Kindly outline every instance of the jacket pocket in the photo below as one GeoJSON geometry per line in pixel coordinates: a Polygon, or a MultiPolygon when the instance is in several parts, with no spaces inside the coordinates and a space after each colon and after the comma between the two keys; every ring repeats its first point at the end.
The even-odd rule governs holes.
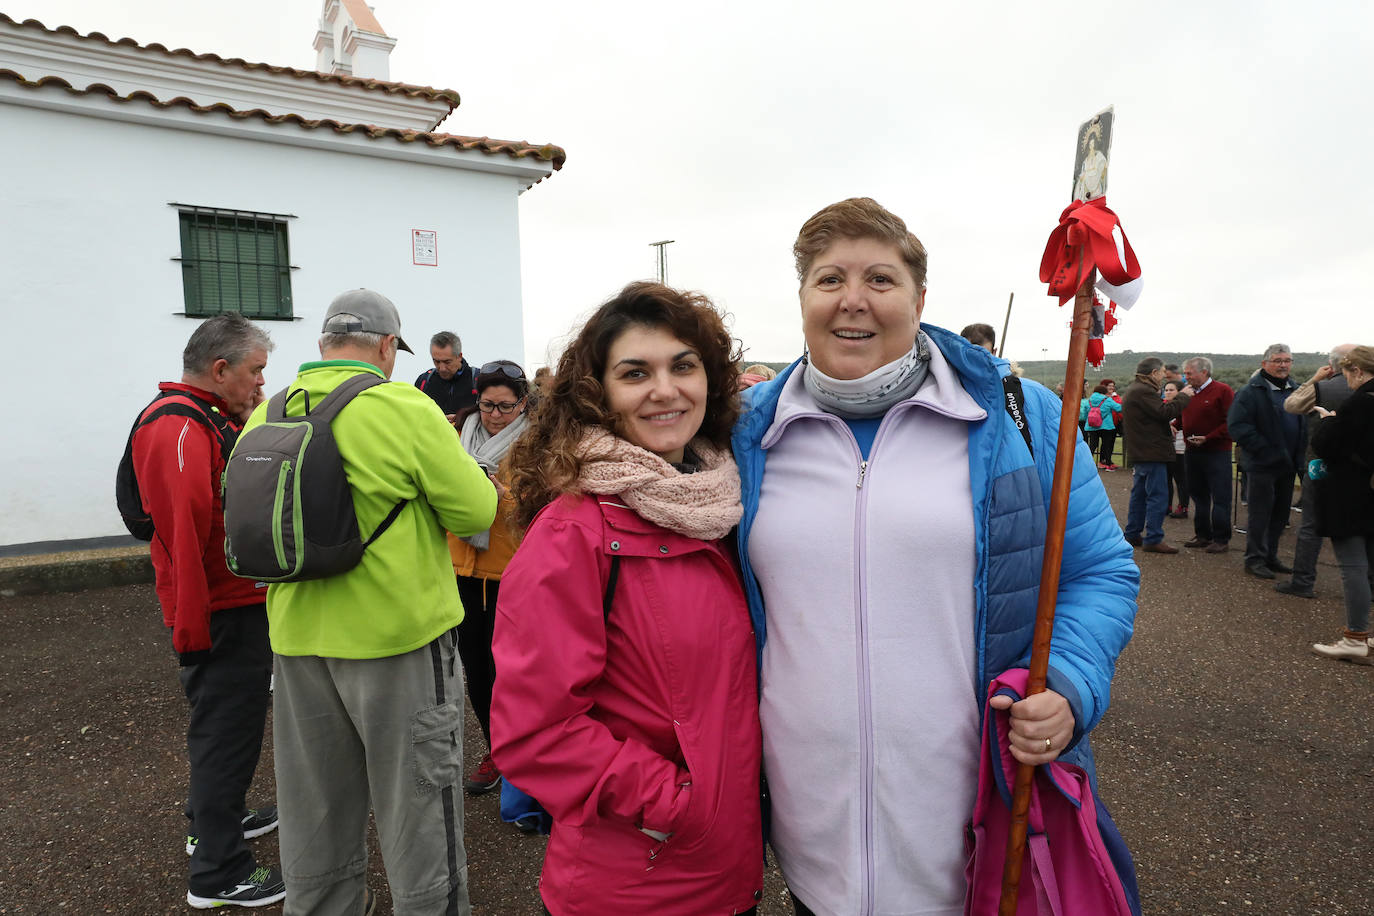
{"type": "Polygon", "coordinates": [[[412,717],[412,747],[414,766],[415,795],[419,796],[457,784],[460,778],[462,762],[461,753],[462,708],[458,703],[450,702],[419,710],[412,717]]]}
{"type": "Polygon", "coordinates": [[[673,831],[670,847],[680,849],[692,848],[700,844],[710,832],[715,822],[719,807],[719,774],[711,772],[705,768],[683,726],[675,722],[674,729],[682,753],[689,782],[679,791],[687,793],[686,806],[673,831]]]}

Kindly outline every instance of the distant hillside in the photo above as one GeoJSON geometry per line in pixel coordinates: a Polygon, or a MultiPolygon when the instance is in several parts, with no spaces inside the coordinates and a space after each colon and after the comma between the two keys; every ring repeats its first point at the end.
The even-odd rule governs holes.
{"type": "MultiPolygon", "coordinates": [[[[1206,356],[1213,361],[1213,377],[1235,388],[1245,384],[1254,371],[1258,369],[1262,354],[1233,354],[1158,352],[1138,352],[1127,350],[1119,353],[1107,353],[1102,369],[1087,367],[1085,378],[1094,385],[1104,378],[1114,379],[1122,390],[1133,377],[1137,362],[1149,356],[1157,356],[1167,364],[1177,363],[1181,367],[1186,360],[1195,356],[1206,356]]],[[[1065,374],[1065,360],[1019,361],[1025,377],[1039,381],[1052,388],[1064,380],[1065,374]]],[[[1327,361],[1327,353],[1294,353],[1293,379],[1303,382],[1327,361]]],[[[779,372],[790,363],[784,362],[763,362],[779,372]]]]}
{"type": "MultiPolygon", "coordinates": [[[[1103,378],[1115,379],[1120,390],[1133,378],[1137,363],[1146,357],[1157,356],[1167,364],[1178,364],[1181,368],[1186,360],[1195,356],[1206,356],[1213,361],[1213,377],[1235,388],[1244,385],[1258,368],[1262,354],[1245,354],[1187,353],[1125,350],[1119,353],[1107,353],[1101,370],[1088,366],[1084,378],[1094,385],[1103,378]]],[[[1037,380],[1052,388],[1064,380],[1065,360],[1019,361],[1025,377],[1037,380]]],[[[1303,382],[1327,362],[1327,353],[1294,353],[1293,379],[1303,382]]]]}

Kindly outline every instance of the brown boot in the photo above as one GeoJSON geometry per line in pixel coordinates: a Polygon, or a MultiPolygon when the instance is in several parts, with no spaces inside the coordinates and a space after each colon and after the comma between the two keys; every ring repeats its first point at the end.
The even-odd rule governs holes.
{"type": "Polygon", "coordinates": [[[1143,552],[1150,552],[1164,554],[1175,554],[1179,553],[1179,549],[1163,542],[1153,544],[1146,544],[1141,548],[1143,552]]]}
{"type": "Polygon", "coordinates": [[[1184,543],[1184,547],[1198,549],[1207,547],[1212,543],[1209,539],[1198,536],[1196,536],[1184,543]]]}

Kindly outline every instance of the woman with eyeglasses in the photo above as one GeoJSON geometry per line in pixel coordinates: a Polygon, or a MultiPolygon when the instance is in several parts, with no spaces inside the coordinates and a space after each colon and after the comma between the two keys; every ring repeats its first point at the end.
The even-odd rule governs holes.
{"type": "MultiPolygon", "coordinates": [[[[479,723],[490,749],[490,704],[495,672],[491,649],[495,608],[501,577],[517,546],[517,539],[506,520],[513,505],[503,479],[503,463],[510,448],[528,425],[525,414],[530,386],[520,365],[508,360],[496,360],[480,366],[474,385],[478,398],[476,405],[459,414],[455,421],[464,449],[486,470],[498,492],[497,517],[489,531],[462,538],[449,534],[450,552],[465,616],[459,627],[459,652],[466,676],[467,691],[479,723]]],[[[499,787],[501,777],[488,751],[475,771],[465,779],[464,787],[469,794],[482,794],[499,787]]]]}

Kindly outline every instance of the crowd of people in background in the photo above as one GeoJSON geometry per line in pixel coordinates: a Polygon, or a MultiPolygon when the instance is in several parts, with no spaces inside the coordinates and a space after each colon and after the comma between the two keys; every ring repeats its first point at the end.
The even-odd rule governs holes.
{"type": "MultiPolygon", "coordinates": [[[[526,833],[551,832],[538,893],[548,914],[754,914],[761,896],[765,825],[798,914],[910,911],[955,916],[969,893],[962,839],[980,777],[980,739],[987,710],[1008,711],[1010,752],[1021,763],[1076,765],[1096,784],[1089,734],[1103,716],[1116,657],[1131,635],[1140,575],[1131,550],[1170,555],[1163,519],[1192,519],[1191,550],[1229,552],[1234,468],[1245,482],[1244,570],[1289,596],[1312,598],[1322,540],[1330,537],[1341,573],[1346,617],[1338,640],[1311,647],[1322,657],[1367,660],[1374,530],[1374,349],[1343,344],[1307,383],[1294,383],[1290,348],[1275,343],[1239,392],[1213,377],[1210,359],[1141,359],[1130,382],[1084,383],[1060,585],[1046,692],[1023,699],[988,695],[989,682],[1029,657],[1062,402],[995,353],[993,328],[975,323],[958,335],[923,322],[928,252],[898,217],[866,197],[831,204],[806,221],[794,244],[805,354],[782,371],[740,363],[739,349],[710,300],[656,283],[631,283],[596,309],[554,364],[529,377],[515,360],[469,363],[453,331],[430,338],[431,368],[410,384],[388,384],[404,342],[398,308],[374,290],[348,290],[328,305],[318,349],[282,394],[263,403],[268,335],[236,314],[206,320],[187,343],[183,381],[165,384],[131,431],[128,457],[153,539],[158,589],[190,706],[189,904],[201,908],[286,902],[287,914],[374,912],[365,877],[368,815],[374,816],[396,913],[469,913],[462,795],[502,790],[502,815],[526,833]],[[255,582],[232,575],[219,482],[236,444],[268,424],[290,424],[343,388],[357,389],[330,426],[365,543],[355,566],[309,578],[255,582]],[[279,805],[247,806],[270,693],[279,805]],[[1113,473],[1119,436],[1133,477],[1124,526],[1117,524],[1099,473],[1113,473]],[[474,772],[462,773],[464,685],[486,744],[474,772]],[[1277,552],[1299,479],[1304,517],[1291,566],[1277,552]],[[280,827],[282,866],[259,865],[244,841],[280,827]],[[921,780],[880,762],[924,760],[921,780]]],[[[1131,897],[1135,879],[1123,847],[1114,869],[1131,897]]],[[[1120,845],[1109,817],[1098,817],[1104,842],[1120,845]]]]}
{"type": "Polygon", "coordinates": [[[1228,552],[1233,529],[1245,535],[1244,573],[1273,582],[1274,591],[1305,599],[1316,598],[1317,563],[1324,541],[1330,538],[1339,571],[1345,610],[1341,635],[1334,642],[1313,644],[1312,652],[1324,657],[1365,661],[1374,654],[1369,628],[1370,598],[1374,583],[1374,395],[1371,347],[1346,343],[1333,348],[1320,368],[1301,385],[1291,377],[1294,357],[1289,346],[1277,342],[1266,349],[1257,368],[1238,392],[1214,377],[1210,358],[1192,357],[1180,368],[1154,357],[1141,360],[1125,396],[1117,396],[1114,379],[1085,383],[1079,421],[1090,450],[1099,450],[1098,469],[1116,471],[1112,456],[1118,431],[1133,472],[1130,506],[1124,528],[1126,540],[1146,552],[1176,554],[1179,550],[1164,542],[1161,518],[1192,519],[1194,535],[1183,546],[1212,554],[1228,552]],[[1278,555],[1280,536],[1290,526],[1296,488],[1300,518],[1291,565],[1278,555]],[[1233,525],[1233,500],[1246,507],[1243,524],[1233,525]]]}

